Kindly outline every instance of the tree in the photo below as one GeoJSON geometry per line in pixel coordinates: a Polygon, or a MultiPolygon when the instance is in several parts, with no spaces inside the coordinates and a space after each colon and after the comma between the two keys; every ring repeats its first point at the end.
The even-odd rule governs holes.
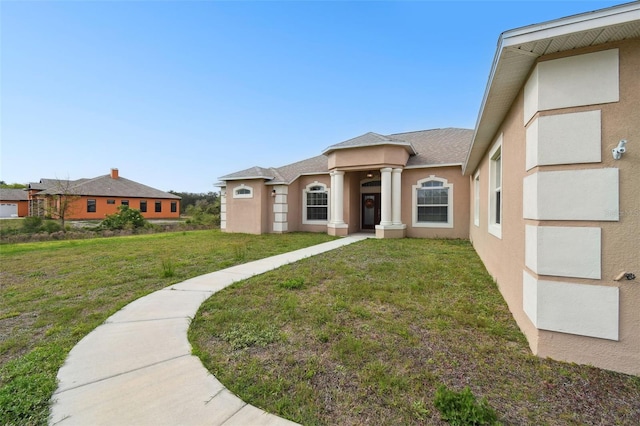
{"type": "Polygon", "coordinates": [[[0,181],[0,188],[13,189],[23,189],[27,187],[26,185],[18,183],[7,184],[5,181],[1,180],[0,181]]]}
{"type": "Polygon", "coordinates": [[[201,193],[179,192],[174,191],[170,190],[168,192],[181,197],[180,208],[180,213],[183,214],[187,213],[188,206],[196,206],[198,202],[203,200],[212,205],[219,204],[219,194],[216,192],[201,193]]]}
{"type": "Polygon", "coordinates": [[[40,193],[46,198],[44,209],[47,216],[60,221],[60,224],[63,230],[65,229],[65,221],[67,217],[73,213],[73,208],[76,201],[80,198],[75,189],[75,182],[68,180],[53,179],[47,182],[50,184],[47,189],[40,193]]]}

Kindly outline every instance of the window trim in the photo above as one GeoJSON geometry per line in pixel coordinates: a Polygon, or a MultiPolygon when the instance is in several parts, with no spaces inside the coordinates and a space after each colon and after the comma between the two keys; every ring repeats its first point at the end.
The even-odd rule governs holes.
{"type": "Polygon", "coordinates": [[[502,189],[503,185],[503,157],[502,153],[503,135],[501,134],[498,138],[489,152],[490,178],[488,196],[488,232],[498,238],[502,239],[503,205],[503,193],[502,189]],[[498,186],[496,180],[499,176],[500,180],[498,186]]]}
{"type": "Polygon", "coordinates": [[[430,176],[419,180],[412,187],[412,226],[418,228],[454,228],[454,218],[453,213],[454,208],[453,201],[454,200],[453,193],[453,183],[449,183],[447,179],[438,177],[431,175],[430,176]],[[448,199],[447,210],[447,222],[418,222],[418,190],[425,188],[421,185],[430,181],[435,181],[443,183],[443,188],[447,188],[448,199]]]}
{"type": "Polygon", "coordinates": [[[473,208],[474,208],[473,214],[474,222],[473,222],[476,227],[480,227],[480,170],[477,170],[473,177],[474,204],[473,208]]]}
{"type": "Polygon", "coordinates": [[[142,213],[146,213],[147,211],[147,200],[140,200],[140,212],[142,213]],[[144,209],[143,207],[144,204],[144,209]]]}
{"type": "Polygon", "coordinates": [[[246,199],[253,198],[253,188],[244,184],[242,184],[233,189],[233,198],[238,199],[246,199]],[[241,190],[246,190],[249,192],[245,193],[237,193],[241,190]]]}
{"type": "Polygon", "coordinates": [[[154,204],[154,213],[162,213],[162,201],[155,201],[154,204]]]}
{"type": "Polygon", "coordinates": [[[177,211],[177,203],[176,201],[172,201],[170,204],[170,212],[172,213],[176,213],[177,211]]]}
{"type": "MultiPolygon", "coordinates": [[[[331,212],[330,207],[330,191],[326,184],[315,181],[309,184],[303,189],[302,194],[303,213],[302,222],[303,224],[316,225],[325,225],[329,223],[330,219],[331,212]],[[310,193],[325,193],[327,197],[327,202],[326,206],[327,214],[327,220],[317,220],[307,219],[307,207],[308,209],[307,201],[308,203],[307,195],[310,193]],[[323,191],[315,190],[311,191],[311,188],[319,186],[323,188],[323,191]]],[[[321,206],[315,206],[318,207],[323,207],[321,206]]]]}

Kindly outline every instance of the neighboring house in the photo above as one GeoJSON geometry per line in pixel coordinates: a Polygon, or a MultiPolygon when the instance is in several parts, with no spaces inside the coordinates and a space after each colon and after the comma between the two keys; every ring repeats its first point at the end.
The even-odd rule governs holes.
{"type": "Polygon", "coordinates": [[[24,189],[18,189],[0,188],[0,218],[19,217],[25,217],[28,213],[28,192],[24,189]]]}
{"type": "Polygon", "coordinates": [[[411,237],[469,238],[499,288],[535,354],[640,375],[640,4],[636,2],[508,31],[501,35],[475,130],[443,129],[386,135],[369,133],[327,148],[320,156],[279,168],[256,167],[221,177],[221,227],[228,232],[266,233],[270,232],[315,231],[338,235],[371,230],[380,238],[411,237]],[[626,153],[611,152],[627,140],[626,153]]]}
{"type": "Polygon", "coordinates": [[[61,197],[68,197],[71,201],[65,219],[76,220],[102,220],[107,215],[116,213],[119,206],[126,205],[133,209],[139,210],[146,219],[174,219],[179,218],[181,197],[133,181],[119,176],[118,169],[111,169],[110,174],[100,176],[90,179],[81,179],[72,181],[55,179],[42,179],[36,183],[28,184],[29,202],[29,216],[46,216],[56,209],[61,197]]]}

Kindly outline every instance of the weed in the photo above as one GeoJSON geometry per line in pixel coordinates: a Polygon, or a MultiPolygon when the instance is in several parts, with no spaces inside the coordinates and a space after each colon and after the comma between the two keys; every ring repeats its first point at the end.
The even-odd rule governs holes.
{"type": "Polygon", "coordinates": [[[167,259],[162,259],[161,263],[162,269],[162,276],[165,278],[169,278],[174,276],[175,274],[174,264],[172,259],[170,258],[165,258],[167,259]]]}
{"type": "Polygon", "coordinates": [[[253,346],[265,346],[278,340],[279,336],[278,330],[274,327],[260,327],[252,323],[241,323],[234,327],[230,330],[221,334],[221,338],[228,343],[229,343],[234,350],[244,349],[253,346]]]}
{"type": "Polygon", "coordinates": [[[489,405],[484,397],[478,402],[476,398],[472,393],[469,387],[465,387],[462,392],[457,392],[450,390],[444,385],[440,385],[436,392],[434,402],[435,407],[440,411],[442,419],[455,426],[490,425],[497,424],[497,416],[495,412],[489,405]]]}
{"type": "Polygon", "coordinates": [[[285,289],[293,290],[302,288],[304,285],[304,279],[302,278],[293,278],[282,282],[278,282],[278,286],[285,289]]]}

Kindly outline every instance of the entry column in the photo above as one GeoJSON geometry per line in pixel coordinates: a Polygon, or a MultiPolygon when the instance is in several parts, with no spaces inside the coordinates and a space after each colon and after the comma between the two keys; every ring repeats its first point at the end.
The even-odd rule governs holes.
{"type": "Polygon", "coordinates": [[[392,187],[391,182],[391,176],[392,168],[383,168],[379,171],[381,171],[381,220],[380,225],[384,227],[392,224],[391,209],[391,191],[392,187]]]}
{"type": "Polygon", "coordinates": [[[331,215],[330,221],[327,226],[329,235],[340,236],[346,236],[348,233],[348,226],[344,221],[344,172],[335,170],[330,173],[331,179],[331,198],[330,196],[331,203],[330,207],[331,215]]]}
{"type": "Polygon", "coordinates": [[[401,218],[401,177],[402,169],[398,168],[392,170],[392,225],[402,225],[401,218]]]}

